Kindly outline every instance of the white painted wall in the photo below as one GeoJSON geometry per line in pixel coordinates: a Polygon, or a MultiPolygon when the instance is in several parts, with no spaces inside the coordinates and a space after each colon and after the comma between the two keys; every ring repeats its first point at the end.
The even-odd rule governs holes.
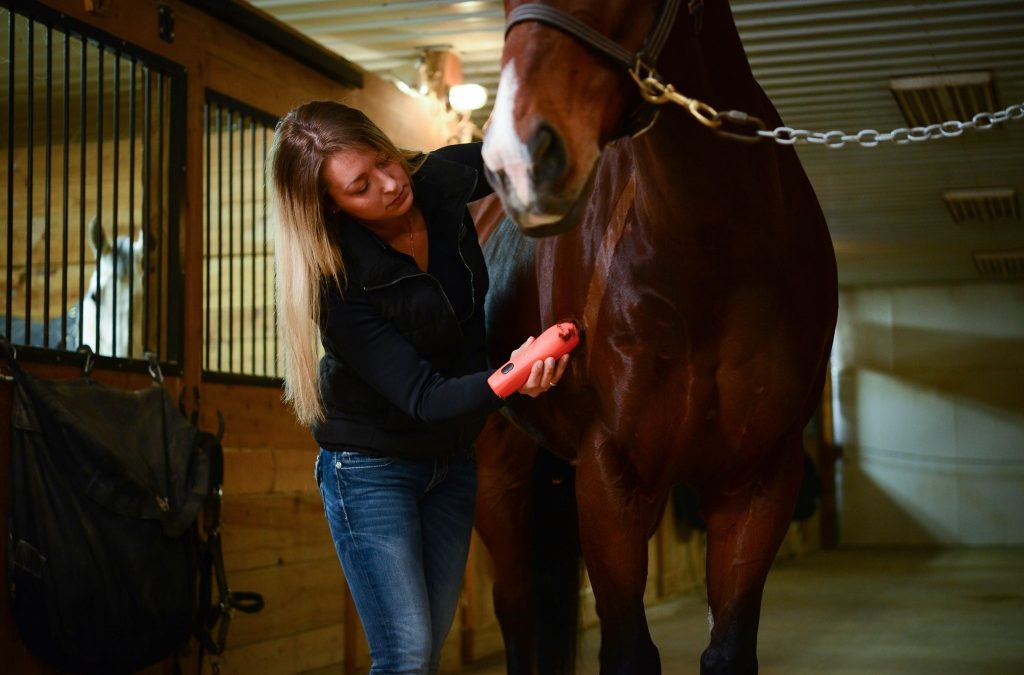
{"type": "Polygon", "coordinates": [[[958,286],[895,287],[847,290],[840,293],[840,312],[833,361],[833,385],[837,442],[845,447],[839,482],[839,515],[840,543],[852,545],[932,544],[973,545],[1024,543],[1024,284],[975,284],[958,286]]]}

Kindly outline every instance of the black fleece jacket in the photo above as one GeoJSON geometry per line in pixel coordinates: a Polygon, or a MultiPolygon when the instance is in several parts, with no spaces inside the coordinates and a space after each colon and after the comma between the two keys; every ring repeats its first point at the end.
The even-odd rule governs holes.
{"type": "Polygon", "coordinates": [[[503,404],[486,383],[490,370],[487,365],[484,323],[484,298],[488,288],[487,272],[467,204],[492,192],[483,175],[480,143],[445,147],[430,154],[412,179],[415,203],[422,209],[428,233],[429,268],[423,273],[410,257],[390,247],[371,231],[343,214],[332,223],[346,267],[348,281],[342,292],[325,283],[322,295],[320,331],[325,353],[320,364],[320,389],[327,420],[311,430],[320,446],[332,450],[349,449],[382,456],[411,457],[442,457],[469,451],[488,413],[503,404]]]}

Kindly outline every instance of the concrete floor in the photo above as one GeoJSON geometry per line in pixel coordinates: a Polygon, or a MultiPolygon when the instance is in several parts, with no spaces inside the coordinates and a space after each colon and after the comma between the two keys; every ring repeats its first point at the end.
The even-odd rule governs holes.
{"type": "MultiPolygon", "coordinates": [[[[779,562],[769,577],[762,614],[759,647],[760,675],[1024,675],[1024,548],[989,548],[985,549],[851,549],[815,552],[796,560],[779,562]]],[[[702,594],[689,594],[649,610],[652,636],[660,649],[664,675],[696,674],[708,632],[707,611],[702,594]]],[[[590,628],[583,637],[578,675],[597,675],[598,631],[590,628]]],[[[463,672],[478,675],[504,675],[503,663],[490,663],[463,672]]]]}

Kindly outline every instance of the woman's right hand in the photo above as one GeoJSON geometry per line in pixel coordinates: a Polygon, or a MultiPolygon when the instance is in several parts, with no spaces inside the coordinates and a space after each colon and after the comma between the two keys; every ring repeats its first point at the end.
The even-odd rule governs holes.
{"type": "MultiPolygon", "coordinates": [[[[531,368],[529,376],[525,383],[517,392],[534,398],[554,387],[561,378],[566,368],[570,355],[567,353],[557,359],[551,357],[535,361],[531,368]]],[[[527,347],[535,340],[531,335],[518,349],[512,351],[512,357],[521,350],[527,347]]]]}

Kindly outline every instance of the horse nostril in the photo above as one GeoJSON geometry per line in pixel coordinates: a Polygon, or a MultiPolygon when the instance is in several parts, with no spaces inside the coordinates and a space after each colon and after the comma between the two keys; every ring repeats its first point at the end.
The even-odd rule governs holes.
{"type": "Polygon", "coordinates": [[[536,184],[552,183],[562,178],[567,168],[567,155],[564,143],[558,133],[546,123],[541,123],[527,144],[533,164],[534,179],[536,184]]]}

